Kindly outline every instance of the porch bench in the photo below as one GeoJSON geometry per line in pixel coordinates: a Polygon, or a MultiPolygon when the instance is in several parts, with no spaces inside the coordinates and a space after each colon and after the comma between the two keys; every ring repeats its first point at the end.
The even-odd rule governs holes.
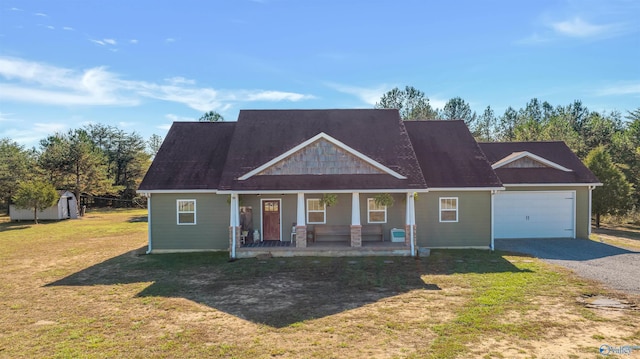
{"type": "Polygon", "coordinates": [[[380,241],[384,241],[383,230],[383,226],[380,224],[369,224],[367,225],[362,225],[361,236],[363,237],[363,241],[365,236],[374,236],[379,237],[380,241]]]}
{"type": "Polygon", "coordinates": [[[341,236],[346,236],[350,237],[351,233],[350,229],[350,225],[334,225],[318,224],[314,226],[314,237],[317,242],[319,236],[328,236],[332,237],[341,236]]]}
{"type": "MultiPolygon", "coordinates": [[[[330,237],[346,236],[351,237],[351,225],[333,225],[319,224],[314,226],[314,234],[316,241],[319,236],[332,236],[330,237]]],[[[362,237],[367,236],[379,236],[381,242],[384,239],[383,234],[383,226],[378,224],[370,224],[368,225],[362,225],[361,234],[362,237]]]]}

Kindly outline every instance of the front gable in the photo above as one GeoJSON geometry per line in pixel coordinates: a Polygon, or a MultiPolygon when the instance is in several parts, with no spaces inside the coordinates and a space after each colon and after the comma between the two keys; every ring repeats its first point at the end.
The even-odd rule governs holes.
{"type": "Polygon", "coordinates": [[[527,151],[523,151],[519,152],[514,152],[496,162],[492,166],[493,169],[504,168],[551,168],[567,172],[572,172],[572,170],[563,166],[527,151]]]}
{"type": "Polygon", "coordinates": [[[330,136],[322,132],[311,138],[238,178],[240,180],[245,180],[255,176],[278,175],[344,175],[377,174],[387,174],[399,179],[406,179],[406,177],[389,168],[330,136]]]}

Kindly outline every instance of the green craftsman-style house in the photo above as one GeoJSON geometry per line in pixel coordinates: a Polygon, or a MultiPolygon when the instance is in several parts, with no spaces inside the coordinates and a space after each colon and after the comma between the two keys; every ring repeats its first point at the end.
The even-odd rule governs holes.
{"type": "Polygon", "coordinates": [[[591,192],[598,180],[563,142],[477,143],[463,121],[402,121],[396,109],[341,109],[337,110],[242,110],[236,122],[174,122],[138,191],[148,197],[148,253],[191,251],[229,251],[231,258],[251,257],[265,252],[275,256],[317,255],[335,256],[380,255],[416,255],[421,248],[493,248],[494,238],[586,238],[590,235],[591,192]]]}

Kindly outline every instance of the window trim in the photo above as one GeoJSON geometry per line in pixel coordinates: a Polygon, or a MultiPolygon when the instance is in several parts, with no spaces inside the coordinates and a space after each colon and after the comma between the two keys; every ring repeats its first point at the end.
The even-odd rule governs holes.
{"type": "Polygon", "coordinates": [[[197,206],[196,199],[177,199],[176,202],[176,221],[177,225],[196,225],[197,223],[197,206]],[[193,213],[193,223],[184,222],[186,223],[184,223],[180,222],[180,214],[184,214],[187,213],[193,213]],[[180,208],[180,203],[182,202],[193,202],[193,211],[181,211],[180,208]]]}
{"type": "Polygon", "coordinates": [[[307,224],[326,224],[327,216],[326,209],[327,209],[326,205],[323,204],[323,210],[310,210],[310,206],[309,205],[310,201],[318,201],[321,205],[321,199],[319,198],[307,198],[306,201],[306,216],[307,224]],[[309,216],[310,213],[323,213],[323,221],[321,222],[311,222],[309,216]]]}
{"type": "Polygon", "coordinates": [[[373,203],[375,204],[375,198],[367,198],[367,223],[387,223],[388,218],[387,214],[387,210],[388,208],[385,204],[384,209],[385,210],[377,210],[379,209],[372,210],[370,204],[373,203]],[[371,219],[370,214],[373,212],[384,212],[384,221],[371,221],[371,219]]]}
{"type": "Polygon", "coordinates": [[[442,223],[455,223],[459,222],[459,198],[457,197],[439,197],[439,222],[442,223]],[[455,200],[455,209],[443,209],[442,206],[442,201],[444,200],[455,200]],[[455,214],[455,220],[443,220],[442,216],[443,212],[454,212],[455,214]]]}

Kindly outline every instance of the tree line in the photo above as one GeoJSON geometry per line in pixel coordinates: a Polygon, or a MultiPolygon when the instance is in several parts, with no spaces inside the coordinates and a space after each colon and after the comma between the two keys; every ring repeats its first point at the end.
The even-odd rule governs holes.
{"type": "Polygon", "coordinates": [[[116,127],[99,124],[92,124],[77,129],[73,129],[63,133],[55,133],[40,141],[39,146],[29,149],[8,138],[0,139],[0,182],[0,202],[6,209],[19,192],[22,200],[25,191],[20,192],[21,186],[27,188],[36,188],[45,186],[72,191],[80,201],[81,195],[102,196],[122,201],[129,202],[136,197],[136,191],[162,141],[161,137],[155,134],[145,141],[137,132],[128,133],[116,127]]]}
{"type": "MultiPolygon", "coordinates": [[[[397,108],[403,120],[431,119],[444,120],[463,120],[478,141],[564,141],[604,184],[593,192],[593,209],[598,225],[601,214],[623,215],[633,211],[640,212],[640,108],[622,114],[616,111],[606,112],[591,111],[578,100],[566,105],[555,105],[534,98],[518,109],[509,106],[500,116],[489,105],[479,114],[471,109],[471,105],[459,97],[452,98],[440,109],[433,108],[424,92],[407,85],[404,89],[394,88],[383,95],[375,108],[397,108]]],[[[161,137],[154,134],[146,141],[137,133],[127,133],[115,127],[99,124],[93,124],[81,128],[54,134],[40,141],[39,148],[27,149],[8,138],[0,139],[0,202],[6,209],[22,183],[46,183],[57,189],[71,190],[79,199],[81,194],[103,196],[129,201],[135,198],[137,189],[162,141],[161,137]]],[[[223,116],[211,110],[198,119],[202,122],[224,121],[223,116]]]]}
{"type": "Polygon", "coordinates": [[[407,85],[404,89],[395,88],[384,94],[376,104],[375,108],[397,108],[403,120],[435,119],[440,120],[463,120],[475,138],[481,142],[506,141],[564,141],[581,160],[593,171],[604,185],[595,189],[593,193],[593,210],[598,227],[601,215],[624,215],[632,211],[640,211],[640,107],[623,115],[618,111],[605,112],[591,111],[578,99],[567,105],[555,105],[533,98],[525,106],[518,109],[509,106],[500,116],[488,105],[480,114],[472,110],[470,104],[459,97],[452,98],[440,109],[433,108],[424,92],[407,85]]]}

